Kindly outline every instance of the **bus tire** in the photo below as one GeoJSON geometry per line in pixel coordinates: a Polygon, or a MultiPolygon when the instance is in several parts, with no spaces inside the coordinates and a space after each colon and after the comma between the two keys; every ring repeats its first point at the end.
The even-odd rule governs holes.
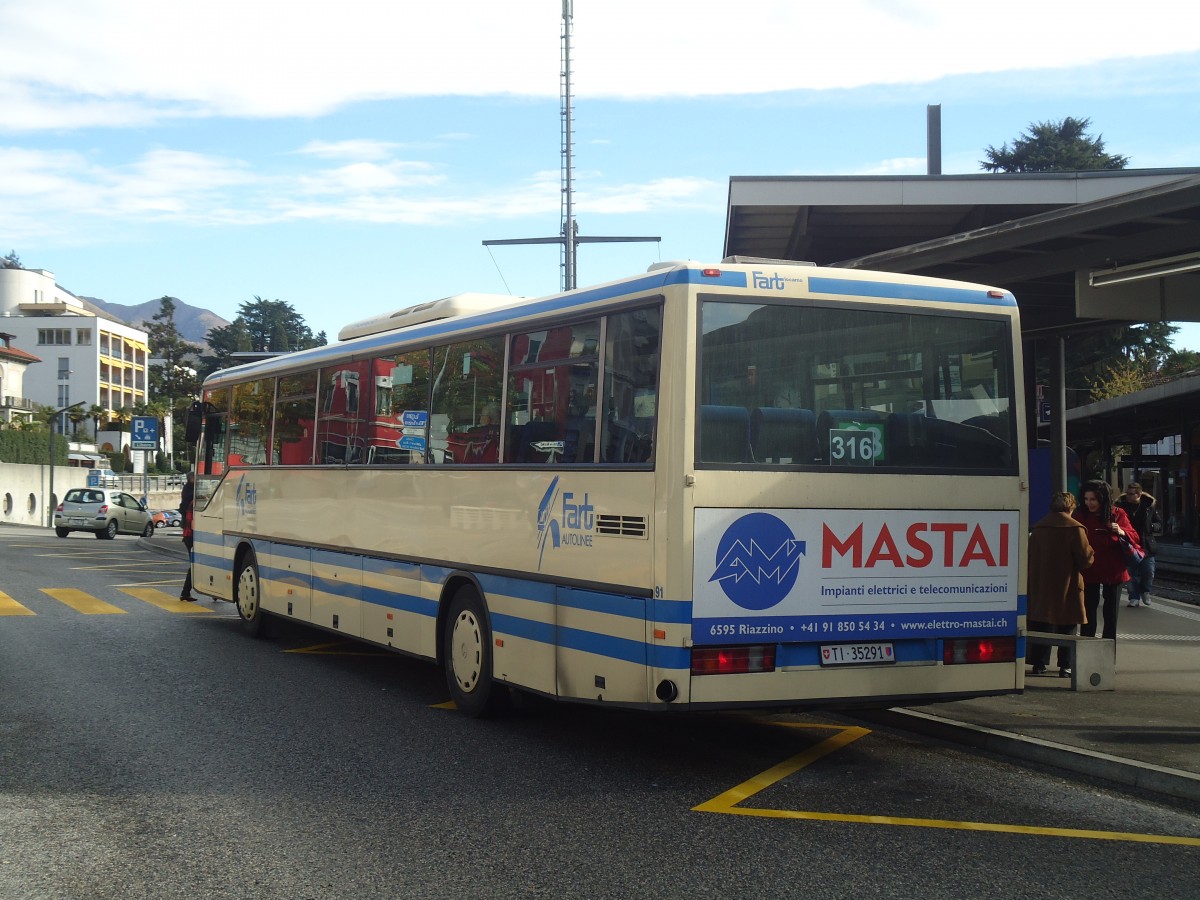
{"type": "Polygon", "coordinates": [[[251,637],[264,637],[266,615],[261,606],[261,582],[257,565],[253,552],[248,552],[241,558],[234,585],[234,602],[242,624],[243,631],[251,637]]]}
{"type": "Polygon", "coordinates": [[[495,682],[492,676],[492,647],[490,629],[485,606],[474,587],[464,585],[458,588],[452,596],[443,637],[443,657],[446,682],[455,705],[463,713],[474,718],[496,714],[505,708],[508,697],[506,687],[495,682]]]}

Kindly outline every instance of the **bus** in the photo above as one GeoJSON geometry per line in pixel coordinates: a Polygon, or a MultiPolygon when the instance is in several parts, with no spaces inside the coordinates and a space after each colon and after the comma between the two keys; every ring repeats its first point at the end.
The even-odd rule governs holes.
{"type": "Polygon", "coordinates": [[[663,263],[638,276],[534,299],[468,293],[420,304],[344,327],[337,343],[221,370],[205,380],[198,409],[193,576],[195,590],[235,604],[245,631],[259,635],[270,617],[292,620],[439,664],[456,707],[476,717],[502,708],[514,689],[564,701],[660,710],[893,706],[1017,692],[1023,689],[1025,541],[1028,501],[1018,309],[1011,293],[982,285],[779,261],[731,258],[718,264],[663,263]]]}

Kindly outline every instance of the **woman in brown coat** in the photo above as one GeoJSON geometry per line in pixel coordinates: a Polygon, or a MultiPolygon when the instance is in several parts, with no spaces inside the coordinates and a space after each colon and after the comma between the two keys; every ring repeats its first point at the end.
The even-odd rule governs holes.
{"type": "MultiPolygon", "coordinates": [[[[1028,567],[1028,601],[1027,630],[1074,635],[1077,626],[1086,622],[1082,571],[1092,565],[1094,558],[1085,527],[1072,517],[1076,499],[1070,492],[1052,494],[1049,513],[1032,527],[1029,542],[1028,567]]],[[[1036,645],[1026,653],[1034,675],[1045,674],[1050,660],[1050,645],[1036,645]]],[[[1070,676],[1067,648],[1060,646],[1058,656],[1061,677],[1070,676]]]]}

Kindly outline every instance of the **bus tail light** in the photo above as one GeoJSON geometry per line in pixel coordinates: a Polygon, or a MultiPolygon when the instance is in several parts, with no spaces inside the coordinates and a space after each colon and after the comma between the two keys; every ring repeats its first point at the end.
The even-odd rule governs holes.
{"type": "Polygon", "coordinates": [[[775,645],[752,645],[750,646],[716,647],[696,647],[692,648],[691,667],[691,675],[736,674],[763,672],[775,671],[775,645]]]}
{"type": "Polygon", "coordinates": [[[1014,662],[1016,658],[1016,639],[1012,637],[984,637],[980,638],[970,638],[948,639],[943,642],[943,663],[946,665],[980,663],[1014,662]]]}
{"type": "Polygon", "coordinates": [[[701,273],[702,277],[720,277],[721,273],[721,269],[717,268],[702,268],[701,273]]]}

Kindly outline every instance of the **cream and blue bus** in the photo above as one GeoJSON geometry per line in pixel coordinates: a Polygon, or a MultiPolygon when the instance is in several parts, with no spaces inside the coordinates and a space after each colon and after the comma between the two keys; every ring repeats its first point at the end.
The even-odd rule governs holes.
{"type": "Polygon", "coordinates": [[[1017,692],[1023,687],[1026,458],[1017,306],[1010,292],[967,283],[765,260],[731,260],[715,265],[669,262],[632,278],[534,299],[464,293],[346,326],[337,343],[219,371],[205,380],[197,462],[193,583],[197,591],[234,603],[246,630],[257,635],[272,616],[438,663],[456,705],[471,716],[496,711],[515,689],[560,700],[662,710],[887,706],[1017,692]]]}

